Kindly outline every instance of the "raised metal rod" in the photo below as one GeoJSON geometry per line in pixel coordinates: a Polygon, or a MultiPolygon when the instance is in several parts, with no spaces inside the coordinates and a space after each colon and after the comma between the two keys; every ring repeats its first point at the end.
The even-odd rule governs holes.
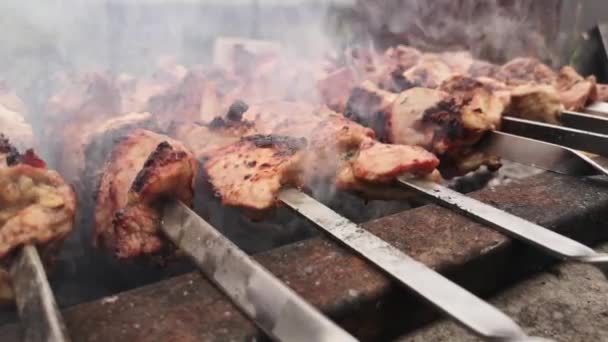
{"type": "Polygon", "coordinates": [[[502,119],[501,131],[551,143],[608,157],[608,135],[584,131],[576,129],[544,123],[512,117],[505,116],[502,119]]]}
{"type": "Polygon", "coordinates": [[[51,341],[64,342],[71,341],[61,315],[59,311],[37,250],[33,245],[25,245],[17,255],[10,268],[10,273],[15,294],[17,307],[23,331],[23,342],[41,342],[51,341]]]}
{"type": "Polygon", "coordinates": [[[608,117],[608,103],[599,101],[595,102],[588,106],[583,109],[583,111],[587,113],[594,114],[606,117],[608,117]]]}
{"type": "Polygon", "coordinates": [[[502,312],[423,264],[415,260],[383,240],[335,212],[309,196],[295,189],[288,189],[280,192],[279,199],[289,207],[315,224],[330,235],[368,260],[452,318],[474,333],[483,338],[492,341],[548,341],[544,339],[527,336],[518,325],[502,312]]]}
{"type": "Polygon", "coordinates": [[[608,254],[596,252],[592,249],[576,241],[541,226],[462,194],[430,181],[417,179],[407,179],[399,176],[398,181],[405,186],[418,192],[438,204],[461,213],[483,223],[495,228],[512,237],[534,245],[552,255],[561,259],[575,262],[586,263],[596,266],[608,279],[608,254]]]}
{"type": "Polygon", "coordinates": [[[602,116],[591,114],[583,113],[572,111],[563,111],[560,116],[560,121],[563,125],[568,127],[585,131],[597,133],[602,134],[608,134],[608,116],[602,116]]]}
{"type": "Polygon", "coordinates": [[[308,303],[262,266],[251,258],[204,220],[185,205],[178,201],[172,200],[164,206],[161,228],[171,241],[187,254],[197,265],[202,272],[213,282],[259,327],[274,340],[303,342],[314,341],[358,341],[330,320],[308,303]]]}
{"type": "Polygon", "coordinates": [[[562,146],[520,136],[497,131],[492,131],[487,133],[476,146],[477,150],[492,154],[515,162],[550,171],[573,176],[589,176],[601,174],[608,175],[608,169],[598,163],[584,154],[575,150],[562,146]]]}

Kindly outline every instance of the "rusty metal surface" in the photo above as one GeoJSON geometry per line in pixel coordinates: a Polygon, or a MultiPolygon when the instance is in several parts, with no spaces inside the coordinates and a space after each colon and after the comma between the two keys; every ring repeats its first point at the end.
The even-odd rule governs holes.
{"type": "MultiPolygon", "coordinates": [[[[380,340],[394,337],[432,317],[432,312],[404,289],[397,287],[386,277],[353,254],[325,238],[315,238],[258,255],[256,259],[306,299],[334,318],[353,334],[365,340],[380,340]]],[[[260,336],[258,330],[200,275],[192,273],[104,299],[71,307],[63,312],[72,337],[76,341],[209,341],[244,340],[260,336]]],[[[514,243],[496,232],[440,207],[429,205],[370,222],[363,226],[415,258],[436,269],[473,291],[485,295],[537,269],[552,260],[519,243],[514,243]]],[[[586,243],[608,239],[608,231],[604,230],[608,217],[608,181],[604,179],[578,179],[546,173],[496,188],[488,188],[476,193],[474,197],[532,221],[567,234],[586,243]]],[[[0,329],[0,338],[14,332],[14,326],[0,329]]]]}

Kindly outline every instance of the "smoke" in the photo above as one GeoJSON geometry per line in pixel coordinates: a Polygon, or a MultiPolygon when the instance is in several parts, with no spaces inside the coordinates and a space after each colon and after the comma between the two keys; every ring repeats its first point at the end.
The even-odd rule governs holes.
{"type": "Polygon", "coordinates": [[[343,12],[339,20],[340,26],[358,41],[371,38],[377,46],[382,48],[399,43],[407,44],[426,51],[439,51],[463,49],[469,50],[477,57],[500,63],[518,56],[528,56],[537,57],[551,64],[559,63],[556,58],[558,49],[557,42],[561,1],[557,0],[538,1],[528,0],[490,0],[478,1],[456,0],[437,0],[431,1],[413,0],[358,1],[353,9],[343,12]]]}

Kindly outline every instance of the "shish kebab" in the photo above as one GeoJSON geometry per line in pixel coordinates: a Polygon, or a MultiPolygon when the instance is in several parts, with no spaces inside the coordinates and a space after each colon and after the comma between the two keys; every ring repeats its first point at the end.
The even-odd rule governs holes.
{"type": "MultiPolygon", "coordinates": [[[[0,281],[0,288],[4,287],[14,295],[23,331],[23,340],[32,342],[53,341],[70,341],[67,331],[50,286],[37,245],[42,246],[46,259],[52,258],[56,248],[72,229],[75,209],[75,198],[72,189],[66,185],[57,173],[46,169],[45,163],[30,150],[22,154],[0,133],[0,239],[1,243],[0,257],[7,257],[9,253],[13,253],[10,269],[10,281],[6,280],[0,281]]],[[[11,294],[4,300],[11,300],[11,294]]]]}
{"type": "MultiPolygon", "coordinates": [[[[516,161],[530,162],[531,154],[538,158],[541,165],[551,170],[550,164],[558,164],[569,158],[597,172],[606,174],[606,169],[575,151],[540,141],[492,131],[498,129],[530,137],[540,137],[550,141],[607,155],[608,136],[510,117],[501,117],[502,111],[513,110],[513,93],[503,92],[504,88],[496,82],[464,76],[451,76],[444,79],[435,90],[413,86],[398,94],[388,92],[368,81],[353,89],[345,108],[348,115],[356,120],[375,127],[377,132],[384,130],[388,142],[422,144],[432,151],[449,159],[451,155],[458,154],[467,144],[477,151],[484,151],[474,148],[480,139],[485,139],[486,147],[492,147],[491,152],[508,153],[511,160],[516,161]],[[428,133],[415,143],[408,131],[411,126],[428,133]]],[[[435,183],[423,180],[400,177],[397,181],[408,189],[417,191],[439,204],[458,211],[512,236],[533,244],[554,255],[563,259],[595,265],[605,273],[608,262],[608,255],[597,253],[582,244],[527,221],[455,192],[435,183]]],[[[572,171],[570,161],[561,165],[562,170],[572,171]]],[[[544,112],[559,113],[556,107],[544,112]]],[[[531,97],[528,101],[538,99],[531,97]]]]}
{"type": "Polygon", "coordinates": [[[76,197],[72,189],[57,172],[47,169],[46,164],[30,148],[36,144],[31,126],[25,120],[26,107],[14,91],[0,81],[0,258],[3,262],[0,266],[0,303],[16,302],[17,309],[21,322],[23,341],[69,341],[70,339],[46,275],[45,266],[51,266],[62,242],[73,229],[76,206],[76,197]],[[8,133],[11,137],[6,137],[2,133],[8,133]]]}
{"type": "Polygon", "coordinates": [[[101,179],[96,210],[96,225],[97,242],[112,250],[118,258],[132,257],[136,254],[169,253],[174,247],[161,239],[160,230],[182,251],[192,259],[207,278],[219,287],[241,311],[275,341],[355,341],[357,340],[327,318],[259,264],[248,256],[213,227],[190,209],[194,195],[194,184],[198,167],[193,155],[179,142],[166,136],[138,128],[116,144],[101,179]]]}
{"type": "MultiPolygon", "coordinates": [[[[256,264],[235,249],[199,217],[186,207],[191,201],[194,164],[190,155],[175,140],[148,131],[136,130],[129,134],[115,146],[102,178],[97,212],[103,214],[97,218],[100,243],[112,249],[120,258],[158,251],[161,247],[158,230],[164,231],[177,246],[191,256],[206,274],[223,288],[237,304],[265,331],[276,338],[295,338],[323,340],[327,328],[319,329],[320,325],[311,319],[309,309],[296,308],[297,302],[282,296],[288,292],[270,275],[259,272],[253,268],[256,264]],[[113,193],[120,203],[107,203],[105,192],[113,193]],[[165,203],[165,197],[175,197],[186,205],[176,202],[165,203]],[[131,184],[125,203],[121,198],[127,184],[131,184]],[[294,325],[294,319],[308,319],[309,324],[294,325]],[[136,174],[127,165],[144,165],[136,174]],[[108,212],[114,212],[112,223],[105,219],[108,212]]],[[[491,340],[500,339],[509,341],[528,340],[524,332],[511,320],[499,311],[420,263],[414,261],[381,240],[326,209],[317,202],[309,198],[306,208],[315,208],[327,217],[325,222],[342,223],[334,228],[324,225],[336,237],[369,259],[480,336],[491,340]],[[342,235],[361,236],[362,240],[344,240],[342,235]],[[435,287],[427,286],[430,280],[435,287]]],[[[288,138],[266,141],[267,137],[260,137],[264,147],[252,148],[248,152],[277,157],[283,163],[298,152],[279,148],[297,148],[298,146],[283,146],[288,138]]],[[[280,195],[283,200],[299,210],[305,210],[298,202],[302,193],[296,191],[290,194],[286,192],[280,195]]],[[[262,190],[268,182],[257,182],[258,190],[262,190]]],[[[256,161],[261,164],[274,162],[270,159],[256,161]]],[[[206,163],[218,163],[209,159],[206,163]]]]}

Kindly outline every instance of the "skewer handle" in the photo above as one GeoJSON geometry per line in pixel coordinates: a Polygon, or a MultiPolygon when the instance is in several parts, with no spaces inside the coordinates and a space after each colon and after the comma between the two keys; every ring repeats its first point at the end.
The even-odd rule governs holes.
{"type": "Polygon", "coordinates": [[[41,342],[45,341],[62,342],[71,341],[57,305],[36,247],[32,245],[25,245],[18,254],[11,266],[10,272],[15,294],[18,311],[23,331],[23,342],[41,342]]]}

